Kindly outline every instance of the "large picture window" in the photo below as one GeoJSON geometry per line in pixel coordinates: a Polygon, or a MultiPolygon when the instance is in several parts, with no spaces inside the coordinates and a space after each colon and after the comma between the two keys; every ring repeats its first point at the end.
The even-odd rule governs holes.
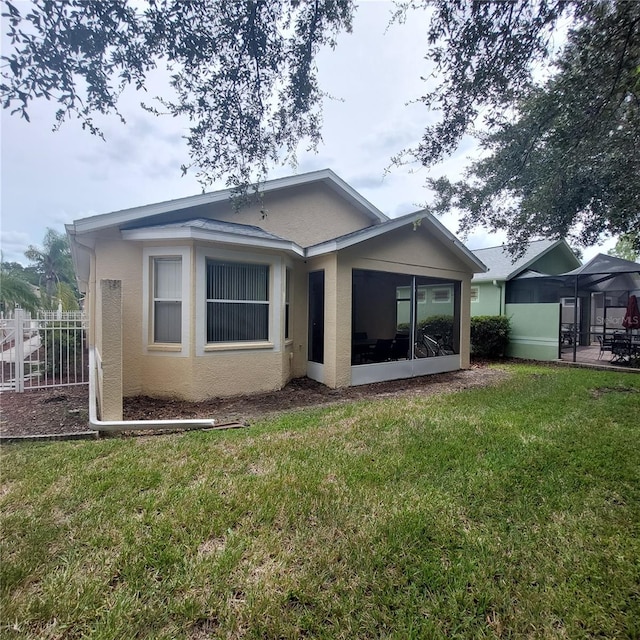
{"type": "Polygon", "coordinates": [[[206,343],[244,342],[267,341],[269,337],[269,265],[206,260],[206,343]]]}
{"type": "Polygon", "coordinates": [[[153,261],[153,342],[158,343],[180,343],[182,338],[182,263],[180,257],[155,257],[153,261]]]}

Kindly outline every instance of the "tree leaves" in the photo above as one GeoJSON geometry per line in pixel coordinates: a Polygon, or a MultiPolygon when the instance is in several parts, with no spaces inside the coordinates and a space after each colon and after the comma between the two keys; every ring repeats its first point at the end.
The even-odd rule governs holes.
{"type": "Polygon", "coordinates": [[[479,225],[507,232],[513,250],[521,253],[530,237],[568,237],[581,246],[593,245],[602,234],[615,235],[638,232],[640,228],[640,95],[638,89],[638,61],[640,57],[640,4],[620,1],[592,4],[590,17],[570,31],[567,46],[556,61],[558,71],[541,87],[530,87],[515,103],[512,117],[504,115],[496,119],[492,130],[483,137],[482,145],[490,154],[471,166],[466,180],[452,184],[442,180],[430,183],[439,195],[438,208],[457,207],[463,212],[461,230],[467,232],[479,225]]]}
{"type": "Polygon", "coordinates": [[[190,166],[204,185],[224,177],[230,185],[238,186],[265,177],[269,166],[278,161],[294,161],[298,143],[306,139],[312,148],[320,139],[322,93],[316,78],[315,56],[322,46],[334,46],[336,33],[350,29],[354,0],[310,0],[292,2],[281,0],[154,0],[142,11],[124,0],[34,0],[32,10],[23,16],[8,2],[8,34],[14,47],[3,59],[8,65],[1,87],[3,103],[27,117],[31,101],[42,96],[56,100],[61,106],[56,116],[57,126],[74,116],[92,133],[101,135],[91,116],[95,113],[118,113],[118,99],[125,86],[146,87],[149,72],[159,66],[171,70],[170,90],[145,108],[153,112],[186,117],[191,124],[186,136],[192,160],[190,166]]]}

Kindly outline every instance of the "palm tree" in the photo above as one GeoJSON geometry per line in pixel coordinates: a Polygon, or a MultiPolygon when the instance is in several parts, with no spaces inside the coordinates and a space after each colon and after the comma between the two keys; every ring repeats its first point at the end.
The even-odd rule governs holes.
{"type": "Polygon", "coordinates": [[[70,249],[66,235],[48,227],[43,242],[43,249],[30,244],[24,255],[31,261],[40,278],[41,290],[45,292],[49,305],[53,304],[53,299],[58,298],[64,301],[67,297],[69,287],[75,291],[74,272],[70,249]]]}
{"type": "Polygon", "coordinates": [[[13,273],[0,268],[0,305],[3,310],[11,310],[16,307],[20,307],[28,311],[34,312],[40,307],[39,299],[34,290],[33,286],[17,273],[13,273]]]}

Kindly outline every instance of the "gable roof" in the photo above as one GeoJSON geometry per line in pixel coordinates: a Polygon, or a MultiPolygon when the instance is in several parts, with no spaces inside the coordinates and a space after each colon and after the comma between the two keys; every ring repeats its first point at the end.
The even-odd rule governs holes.
{"type": "Polygon", "coordinates": [[[423,225],[433,230],[435,234],[450,242],[453,252],[477,273],[485,270],[486,266],[462,243],[431,214],[424,210],[420,210],[406,215],[391,219],[381,224],[363,229],[311,246],[306,249],[306,256],[311,257],[341,250],[359,243],[379,236],[407,225],[423,225]]]}
{"type": "Polygon", "coordinates": [[[273,234],[257,226],[218,220],[203,216],[202,206],[228,201],[232,194],[231,189],[148,205],[80,219],[66,226],[79,283],[86,283],[89,276],[90,256],[92,249],[92,240],[82,242],[80,235],[110,229],[119,230],[124,240],[172,240],[178,238],[200,239],[235,245],[282,250],[300,257],[313,257],[337,251],[408,225],[424,225],[451,248],[452,252],[475,273],[486,270],[485,265],[433,216],[425,211],[418,211],[398,218],[390,219],[370,203],[329,169],[268,181],[261,186],[262,192],[270,192],[315,182],[322,182],[370,218],[373,224],[359,230],[304,248],[292,241],[273,234]],[[163,222],[155,216],[181,211],[182,220],[171,222],[163,222]]]}
{"type": "MultiPolygon", "coordinates": [[[[125,225],[135,224],[145,219],[171,212],[192,210],[195,218],[200,207],[222,202],[229,201],[233,194],[233,188],[221,190],[132,208],[88,217],[76,220],[68,226],[74,233],[79,234],[125,225]]],[[[352,205],[370,218],[375,225],[388,220],[388,217],[329,169],[316,171],[267,181],[259,185],[259,192],[268,193],[296,186],[320,182],[326,185],[352,205]]]]}
{"type": "Polygon", "coordinates": [[[198,239],[231,244],[283,250],[305,258],[317,256],[338,251],[408,225],[427,225],[433,227],[438,235],[451,242],[452,251],[476,272],[481,271],[486,268],[466,247],[430,214],[424,211],[419,211],[356,231],[309,247],[303,248],[293,242],[266,231],[256,226],[210,219],[198,218],[179,222],[139,227],[121,231],[124,240],[170,240],[178,238],[198,239]]]}
{"type": "MultiPolygon", "coordinates": [[[[474,283],[494,280],[503,281],[509,280],[528,269],[543,256],[558,247],[562,247],[575,256],[565,240],[542,239],[530,242],[522,256],[514,260],[507,250],[505,245],[481,249],[473,250],[473,254],[488,267],[487,271],[473,278],[474,283]]],[[[580,263],[576,256],[576,264],[580,263]]]]}

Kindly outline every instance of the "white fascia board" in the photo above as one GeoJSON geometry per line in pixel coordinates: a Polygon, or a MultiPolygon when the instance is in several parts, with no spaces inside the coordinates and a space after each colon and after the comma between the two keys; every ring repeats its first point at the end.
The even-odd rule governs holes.
{"type": "MultiPolygon", "coordinates": [[[[122,210],[79,219],[73,222],[73,227],[77,233],[85,233],[130,223],[145,218],[195,207],[222,202],[229,199],[233,190],[228,188],[223,190],[122,210]]],[[[385,215],[370,203],[356,191],[329,169],[324,169],[318,171],[270,180],[259,185],[259,190],[265,193],[318,181],[326,182],[336,191],[365,213],[378,222],[383,222],[389,219],[385,215]]]]}
{"type": "Polygon", "coordinates": [[[228,191],[204,194],[153,204],[128,209],[94,216],[77,220],[73,222],[76,233],[85,233],[115,227],[149,217],[222,201],[229,197],[228,191]]]}
{"type": "Polygon", "coordinates": [[[445,240],[451,241],[456,252],[460,254],[463,259],[474,267],[474,273],[487,271],[487,267],[449,231],[427,211],[420,211],[398,218],[392,219],[382,225],[370,227],[359,232],[307,248],[306,253],[309,258],[341,250],[359,243],[379,236],[410,224],[430,224],[438,234],[443,235],[445,240]]]}
{"type": "Polygon", "coordinates": [[[304,258],[304,250],[299,246],[291,241],[262,238],[230,233],[212,232],[200,229],[186,228],[147,229],[126,230],[122,232],[122,239],[132,241],[158,241],[187,239],[198,240],[258,248],[272,249],[290,252],[304,258]]]}
{"type": "Polygon", "coordinates": [[[454,244],[455,248],[462,254],[463,259],[465,259],[474,266],[473,273],[484,273],[488,271],[488,267],[480,260],[453,234],[438,220],[431,214],[425,211],[423,214],[423,218],[427,220],[432,226],[454,244]]]}

